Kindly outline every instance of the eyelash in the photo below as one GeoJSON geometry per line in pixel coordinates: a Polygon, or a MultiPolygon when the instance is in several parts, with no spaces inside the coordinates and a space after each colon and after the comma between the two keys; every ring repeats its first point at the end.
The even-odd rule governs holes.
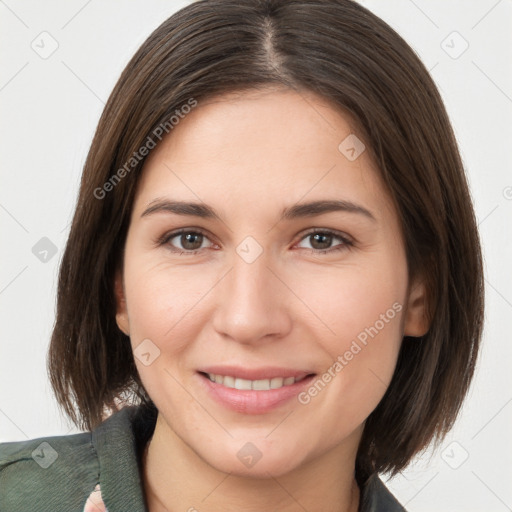
{"type": "MultiPolygon", "coordinates": [[[[310,236],[318,234],[328,235],[341,240],[342,244],[328,249],[305,249],[314,254],[320,254],[333,253],[337,251],[349,250],[355,243],[347,237],[348,236],[340,232],[328,229],[314,228],[303,235],[298,242],[298,244],[310,236]]],[[[168,233],[166,233],[157,239],[156,244],[160,246],[168,244],[173,238],[183,234],[199,234],[207,238],[209,237],[204,231],[198,228],[194,229],[184,228],[168,233]]],[[[194,255],[201,251],[204,248],[193,250],[181,250],[170,246],[172,252],[180,253],[178,255],[194,255]]]]}

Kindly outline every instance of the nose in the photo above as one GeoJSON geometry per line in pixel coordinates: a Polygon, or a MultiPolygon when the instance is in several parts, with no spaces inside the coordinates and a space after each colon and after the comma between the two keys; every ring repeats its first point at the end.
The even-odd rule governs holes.
{"type": "Polygon", "coordinates": [[[216,307],[213,316],[213,325],[218,333],[242,344],[258,344],[271,341],[284,336],[289,333],[292,327],[291,313],[289,309],[292,297],[291,292],[282,281],[264,253],[255,261],[249,263],[235,253],[231,270],[218,285],[216,307]]]}

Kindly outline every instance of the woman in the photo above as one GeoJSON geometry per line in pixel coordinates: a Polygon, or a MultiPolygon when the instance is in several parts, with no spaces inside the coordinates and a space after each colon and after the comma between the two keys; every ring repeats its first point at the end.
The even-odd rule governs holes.
{"type": "Polygon", "coordinates": [[[169,510],[394,511],[403,509],[377,476],[382,473],[396,474],[433,441],[440,440],[452,426],[472,378],[482,329],[483,305],[481,254],[475,220],[461,159],[443,103],[427,71],[407,44],[385,23],[353,1],[201,0],[181,9],[155,30],[126,67],[104,110],[85,165],[75,215],[60,270],[57,314],[49,354],[50,376],[58,401],[84,433],[0,445],[1,510],[169,510]]]}

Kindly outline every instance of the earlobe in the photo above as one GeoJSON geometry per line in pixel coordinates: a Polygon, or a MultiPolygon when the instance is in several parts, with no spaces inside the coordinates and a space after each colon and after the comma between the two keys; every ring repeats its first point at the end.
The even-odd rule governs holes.
{"type": "Polygon", "coordinates": [[[426,289],[423,280],[414,282],[410,288],[407,304],[404,326],[404,336],[419,337],[423,336],[429,331],[429,323],[427,311],[427,298],[426,289]]]}
{"type": "Polygon", "coordinates": [[[129,337],[129,325],[127,307],[125,294],[124,289],[122,272],[119,270],[116,271],[114,287],[115,287],[116,313],[116,322],[120,330],[129,337]]]}

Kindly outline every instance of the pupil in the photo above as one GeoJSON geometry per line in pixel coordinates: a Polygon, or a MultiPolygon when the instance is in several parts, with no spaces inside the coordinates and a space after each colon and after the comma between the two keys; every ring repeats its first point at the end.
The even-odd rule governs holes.
{"type": "Polygon", "coordinates": [[[332,238],[331,235],[319,234],[318,233],[313,235],[313,238],[315,242],[320,242],[321,247],[315,247],[315,244],[312,244],[314,248],[320,249],[324,249],[329,248],[330,243],[332,238]]]}
{"type": "Polygon", "coordinates": [[[200,248],[201,244],[201,239],[202,235],[197,233],[189,233],[182,235],[182,244],[185,249],[194,250],[200,248]],[[194,240],[195,238],[199,238],[199,245],[197,245],[197,240],[195,240],[195,244],[198,246],[194,246],[194,240]],[[191,244],[193,246],[191,246],[187,244],[191,244]]]}

